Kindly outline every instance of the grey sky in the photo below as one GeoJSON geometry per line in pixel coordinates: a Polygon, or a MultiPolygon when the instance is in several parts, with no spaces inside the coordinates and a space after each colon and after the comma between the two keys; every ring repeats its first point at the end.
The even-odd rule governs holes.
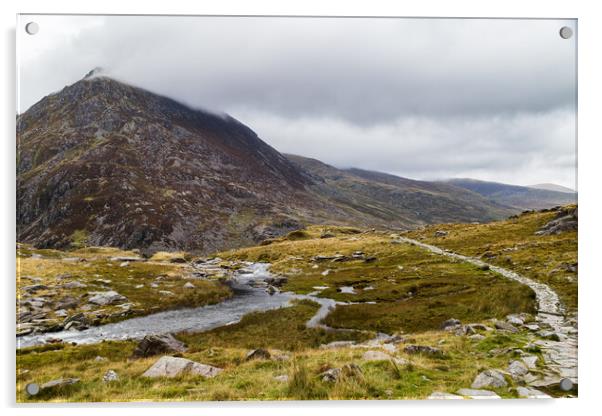
{"type": "Polygon", "coordinates": [[[102,66],[115,78],[177,99],[193,106],[230,114],[254,129],[265,141],[281,151],[310,156],[340,167],[354,166],[423,179],[467,177],[519,184],[550,182],[575,187],[575,37],[565,41],[557,34],[561,26],[576,27],[573,20],[352,19],[296,18],[139,17],[23,16],[18,24],[20,100],[18,111],[23,111],[44,96],[74,82],[95,66],[102,66]],[[36,36],[24,35],[23,26],[32,19],[41,25],[36,36]]]}

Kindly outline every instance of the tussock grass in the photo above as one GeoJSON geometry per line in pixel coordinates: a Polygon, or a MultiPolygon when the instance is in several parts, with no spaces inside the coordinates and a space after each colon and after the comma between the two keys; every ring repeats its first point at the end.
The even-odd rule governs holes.
{"type": "Polygon", "coordinates": [[[556,235],[539,236],[534,233],[556,216],[557,212],[529,212],[512,219],[484,224],[443,224],[426,227],[423,230],[408,232],[407,236],[466,255],[478,257],[483,256],[483,260],[515,271],[537,281],[547,284],[555,290],[570,311],[577,311],[577,273],[567,270],[564,265],[577,263],[577,251],[578,245],[577,232],[566,232],[556,235]],[[447,235],[443,237],[435,237],[434,233],[438,230],[447,231],[447,235]]]}

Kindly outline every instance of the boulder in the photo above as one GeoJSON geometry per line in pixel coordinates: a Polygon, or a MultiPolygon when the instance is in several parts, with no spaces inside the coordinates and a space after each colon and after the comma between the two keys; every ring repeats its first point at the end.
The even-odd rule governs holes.
{"type": "Polygon", "coordinates": [[[208,365],[195,362],[184,358],[165,356],[163,356],[141,375],[144,377],[153,378],[162,377],[173,378],[184,374],[199,375],[208,378],[214,377],[224,370],[208,365]]]}
{"type": "Polygon", "coordinates": [[[487,387],[498,388],[508,386],[503,374],[497,370],[486,370],[477,375],[471,386],[472,389],[479,389],[487,387]]]}
{"type": "Polygon", "coordinates": [[[516,389],[519,397],[533,399],[552,398],[551,396],[536,389],[528,387],[519,387],[516,389]]]}
{"type": "Polygon", "coordinates": [[[339,368],[333,368],[335,369],[330,369],[323,372],[319,374],[319,377],[325,382],[336,382],[339,377],[340,377],[341,371],[339,368]]]}
{"type": "Polygon", "coordinates": [[[529,372],[529,370],[527,366],[521,361],[515,360],[510,363],[507,369],[507,372],[510,373],[511,377],[516,380],[519,380],[529,372]]]}
{"type": "Polygon", "coordinates": [[[106,383],[119,380],[119,377],[117,373],[113,370],[109,370],[104,374],[103,379],[103,381],[106,383]]]}
{"type": "Polygon", "coordinates": [[[133,353],[133,357],[138,358],[147,357],[160,354],[171,353],[181,353],[187,350],[186,345],[176,339],[170,334],[165,334],[163,335],[149,335],[144,337],[138,344],[133,353]]]}
{"type": "Polygon", "coordinates": [[[461,323],[458,319],[452,318],[450,318],[442,323],[441,326],[441,330],[447,330],[450,328],[455,328],[462,324],[461,323]]]}
{"type": "Polygon", "coordinates": [[[87,287],[87,285],[79,281],[70,281],[72,282],[68,282],[61,285],[62,288],[70,289],[83,288],[87,287]]]}
{"type": "Polygon", "coordinates": [[[501,321],[496,321],[494,325],[496,329],[513,333],[517,333],[518,329],[510,323],[509,322],[501,321]]]}
{"type": "Polygon", "coordinates": [[[187,289],[194,289],[195,287],[195,285],[190,282],[188,282],[184,284],[183,287],[187,289]]]}
{"type": "Polygon", "coordinates": [[[78,383],[80,380],[77,378],[60,378],[62,379],[58,379],[47,382],[41,385],[40,388],[41,390],[45,390],[63,387],[66,386],[78,383]]]}
{"type": "Polygon", "coordinates": [[[115,291],[107,291],[105,292],[92,292],[92,297],[87,301],[90,303],[102,306],[107,305],[113,304],[129,300],[125,296],[121,295],[115,291]]]}
{"type": "Polygon", "coordinates": [[[501,397],[494,392],[488,390],[468,389],[464,388],[457,391],[457,394],[474,399],[500,399],[501,397]]]}
{"type": "Polygon", "coordinates": [[[463,399],[463,397],[461,396],[445,392],[433,392],[426,398],[429,400],[448,400],[459,399],[463,399]]]}
{"type": "Polygon", "coordinates": [[[424,354],[434,356],[439,356],[443,355],[443,351],[438,348],[433,347],[429,346],[417,345],[409,345],[404,348],[404,352],[408,354],[424,354]]]}
{"type": "Polygon", "coordinates": [[[271,354],[267,350],[262,348],[258,348],[250,351],[246,354],[245,359],[247,361],[257,359],[266,359],[266,360],[271,358],[271,354]]]}
{"type": "Polygon", "coordinates": [[[522,356],[522,360],[527,367],[527,368],[532,369],[536,368],[536,365],[539,358],[537,356],[533,355],[522,356]]]}
{"type": "Polygon", "coordinates": [[[449,234],[445,231],[441,230],[436,230],[434,234],[435,237],[444,237],[448,235],[449,234]]]}

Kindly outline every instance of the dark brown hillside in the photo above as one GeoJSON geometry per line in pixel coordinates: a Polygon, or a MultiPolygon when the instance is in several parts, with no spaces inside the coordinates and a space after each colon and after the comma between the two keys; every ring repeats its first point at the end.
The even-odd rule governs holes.
{"type": "Polygon", "coordinates": [[[182,249],[204,253],[248,245],[312,224],[354,225],[359,227],[406,228],[437,222],[487,221],[504,217],[514,212],[472,192],[446,184],[415,181],[374,172],[340,170],[315,160],[293,156],[285,157],[260,139],[252,130],[231,117],[192,109],[171,99],[101,76],[91,75],[43,99],[17,118],[17,230],[18,240],[40,247],[58,248],[98,245],[146,249],[150,251],[182,249]]]}

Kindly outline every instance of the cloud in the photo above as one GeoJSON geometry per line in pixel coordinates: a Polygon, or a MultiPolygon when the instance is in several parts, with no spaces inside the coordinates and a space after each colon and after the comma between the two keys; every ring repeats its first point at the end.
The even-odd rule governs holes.
{"type": "Polygon", "coordinates": [[[261,137],[279,150],[310,155],[337,165],[377,169],[419,178],[473,176],[510,181],[514,183],[555,182],[574,187],[574,170],[566,161],[574,158],[575,92],[575,38],[563,41],[557,33],[561,25],[576,27],[572,20],[374,19],[168,17],[73,17],[39,16],[40,34],[28,37],[19,32],[25,54],[20,69],[20,112],[45,95],[77,80],[95,66],[105,67],[117,78],[201,108],[230,113],[261,133],[261,137]]]}

